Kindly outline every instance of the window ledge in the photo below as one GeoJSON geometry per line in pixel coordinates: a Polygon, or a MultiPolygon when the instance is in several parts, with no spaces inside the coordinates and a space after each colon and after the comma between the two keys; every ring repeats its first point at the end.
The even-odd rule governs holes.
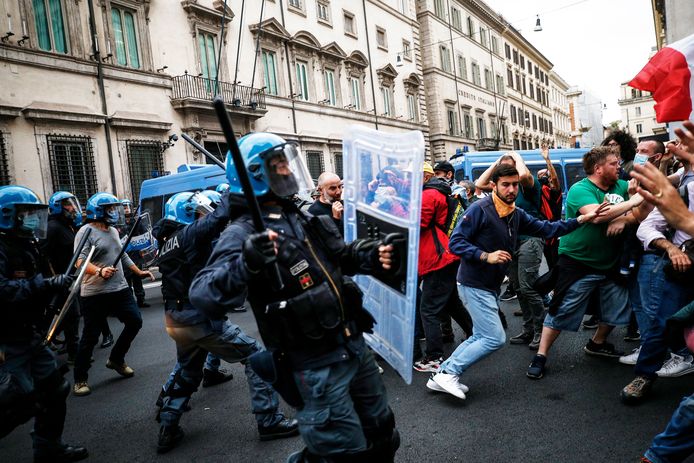
{"type": "Polygon", "coordinates": [[[386,46],[381,45],[377,45],[378,50],[379,49],[387,52],[388,51],[388,47],[386,46]]]}
{"type": "Polygon", "coordinates": [[[332,23],[328,20],[327,20],[319,18],[318,17],[317,22],[320,24],[324,26],[328,27],[332,29],[333,27],[332,23]]]}
{"type": "Polygon", "coordinates": [[[345,31],[345,35],[355,39],[358,39],[358,37],[356,33],[349,31],[345,31]]]}
{"type": "Polygon", "coordinates": [[[21,111],[26,119],[38,121],[58,121],[63,122],[68,121],[77,123],[99,125],[104,124],[106,119],[105,115],[96,113],[86,107],[82,106],[67,104],[56,104],[45,102],[33,102],[21,111]]]}
{"type": "Polygon", "coordinates": [[[306,12],[302,9],[289,5],[287,7],[289,12],[291,12],[304,17],[308,17],[307,16],[306,12]]]}

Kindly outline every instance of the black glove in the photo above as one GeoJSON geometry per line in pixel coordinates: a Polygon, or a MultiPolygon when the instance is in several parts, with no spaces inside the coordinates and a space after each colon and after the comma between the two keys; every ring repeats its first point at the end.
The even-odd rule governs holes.
{"type": "Polygon", "coordinates": [[[266,232],[251,234],[245,241],[243,245],[243,255],[247,269],[252,273],[257,273],[267,266],[275,262],[277,258],[274,242],[269,239],[269,231],[264,231],[266,232]]]}
{"type": "Polygon", "coordinates": [[[44,280],[47,288],[51,290],[59,290],[68,289],[75,279],[72,275],[59,274],[44,280]]]}

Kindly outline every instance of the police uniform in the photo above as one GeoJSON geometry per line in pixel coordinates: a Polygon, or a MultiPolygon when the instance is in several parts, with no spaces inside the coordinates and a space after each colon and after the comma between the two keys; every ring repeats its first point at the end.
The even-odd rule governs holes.
{"type": "Polygon", "coordinates": [[[211,213],[186,225],[167,220],[159,224],[157,239],[161,242],[158,263],[162,278],[162,292],[165,302],[165,316],[167,333],[176,341],[178,362],[181,366],[171,386],[166,389],[161,410],[159,415],[162,425],[162,433],[169,433],[168,440],[160,434],[159,451],[163,453],[175,445],[178,423],[190,397],[196,390],[203,376],[203,366],[208,352],[213,353],[230,363],[244,363],[250,391],[252,408],[262,440],[295,435],[297,426],[294,420],[287,420],[279,410],[279,400],[276,392],[251,369],[247,362],[249,356],[264,349],[257,341],[244,333],[239,326],[229,322],[222,314],[213,321],[188,300],[188,290],[195,275],[204,265],[211,251],[212,242],[217,238],[229,221],[229,206],[225,201],[211,213]]]}
{"type": "Polygon", "coordinates": [[[288,402],[298,408],[299,430],[308,448],[290,457],[290,461],[392,461],[399,442],[392,411],[388,405],[385,388],[372,354],[367,348],[362,333],[373,327],[373,318],[363,309],[360,290],[346,275],[381,272],[377,242],[361,240],[346,245],[330,216],[306,216],[290,202],[281,200],[275,205],[260,205],[267,228],[279,233],[277,263],[285,287],[279,291],[271,291],[272,278],[267,271],[254,272],[245,264],[244,243],[255,231],[250,214],[246,213],[233,222],[222,234],[205,268],[198,273],[190,289],[190,299],[196,307],[216,316],[241,303],[246,289],[264,343],[272,353],[274,371],[267,376],[280,378],[273,384],[288,402]]]}

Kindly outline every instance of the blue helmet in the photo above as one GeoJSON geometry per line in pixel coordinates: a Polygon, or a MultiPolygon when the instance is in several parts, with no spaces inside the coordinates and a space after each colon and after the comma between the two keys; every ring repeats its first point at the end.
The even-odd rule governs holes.
{"type": "Polygon", "coordinates": [[[46,237],[48,212],[48,206],[41,203],[37,195],[31,190],[21,186],[12,185],[0,187],[0,230],[13,233],[21,237],[42,239],[46,237]]]}
{"type": "Polygon", "coordinates": [[[95,194],[88,199],[86,209],[87,213],[86,215],[88,220],[103,221],[109,225],[122,225],[124,222],[123,206],[120,200],[110,193],[101,192],[95,194]]]}
{"type": "MultiPolygon", "coordinates": [[[[239,148],[249,174],[251,185],[256,197],[263,197],[271,192],[280,197],[289,197],[299,192],[308,193],[313,189],[313,182],[302,160],[296,144],[286,142],[283,138],[271,133],[257,132],[245,135],[238,140],[239,148]]],[[[240,195],[244,193],[231,155],[226,156],[226,172],[230,193],[240,195]]]]}
{"type": "Polygon", "coordinates": [[[216,192],[221,194],[222,193],[229,190],[230,186],[228,183],[220,183],[216,188],[215,190],[216,192]]]}
{"type": "Polygon", "coordinates": [[[215,208],[220,205],[222,200],[222,196],[219,192],[211,190],[204,190],[199,193],[204,196],[211,201],[213,207],[215,208]]]}
{"type": "Polygon", "coordinates": [[[205,215],[213,210],[209,199],[205,196],[199,193],[185,192],[174,194],[165,204],[164,218],[185,225],[192,223],[196,218],[196,212],[205,215]]]}
{"type": "Polygon", "coordinates": [[[60,215],[62,214],[73,222],[76,226],[80,226],[82,222],[82,210],[78,199],[72,193],[65,191],[57,191],[49,199],[48,203],[49,209],[49,213],[52,215],[60,215]]]}

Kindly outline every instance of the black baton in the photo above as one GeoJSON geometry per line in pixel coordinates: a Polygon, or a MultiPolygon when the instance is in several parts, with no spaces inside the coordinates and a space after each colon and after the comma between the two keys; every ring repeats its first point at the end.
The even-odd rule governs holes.
{"type": "MultiPolygon", "coordinates": [[[[64,273],[66,275],[72,274],[75,269],[76,263],[83,248],[92,231],[91,227],[87,227],[79,242],[75,251],[64,273]]],[[[52,314],[61,296],[60,291],[53,296],[48,306],[48,313],[52,314]]]]}
{"type": "Polygon", "coordinates": [[[136,228],[139,224],[142,216],[140,214],[136,220],[129,232],[127,236],[126,240],[112,266],[110,267],[117,267],[118,262],[120,261],[128,246],[133,236],[134,232],[136,228]]]}

